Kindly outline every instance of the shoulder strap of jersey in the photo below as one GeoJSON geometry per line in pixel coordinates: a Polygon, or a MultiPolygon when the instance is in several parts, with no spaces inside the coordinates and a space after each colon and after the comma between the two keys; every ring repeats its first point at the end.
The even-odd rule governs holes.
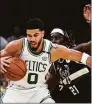
{"type": "Polygon", "coordinates": [[[42,51],[49,53],[52,45],[51,43],[52,42],[46,39],[44,39],[44,45],[45,43],[44,48],[44,50],[42,51]]]}
{"type": "Polygon", "coordinates": [[[20,57],[21,57],[23,53],[24,49],[26,45],[25,46],[26,42],[26,38],[22,38],[22,46],[20,54],[19,58],[20,57]]]}

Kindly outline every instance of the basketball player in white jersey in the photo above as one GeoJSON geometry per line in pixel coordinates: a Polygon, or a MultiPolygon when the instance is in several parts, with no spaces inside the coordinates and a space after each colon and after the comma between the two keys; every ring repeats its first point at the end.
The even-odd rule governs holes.
{"type": "Polygon", "coordinates": [[[44,39],[43,40],[44,34],[44,25],[42,21],[38,19],[32,19],[28,21],[26,25],[26,29],[27,37],[23,39],[16,40],[9,43],[0,53],[0,59],[1,61],[0,66],[0,70],[3,74],[6,70],[7,71],[4,66],[9,67],[9,61],[7,61],[7,58],[9,58],[9,56],[13,56],[20,57],[25,63],[27,67],[27,72],[24,78],[19,81],[14,81],[16,82],[11,81],[5,94],[2,98],[2,102],[5,103],[54,103],[54,101],[51,97],[48,88],[47,90],[47,86],[45,83],[45,76],[47,73],[52,63],[53,62],[61,58],[76,61],[80,61],[85,64],[87,64],[90,68],[91,66],[91,57],[85,53],[81,53],[81,52],[75,50],[69,49],[61,45],[53,44],[48,40],[44,39]]]}

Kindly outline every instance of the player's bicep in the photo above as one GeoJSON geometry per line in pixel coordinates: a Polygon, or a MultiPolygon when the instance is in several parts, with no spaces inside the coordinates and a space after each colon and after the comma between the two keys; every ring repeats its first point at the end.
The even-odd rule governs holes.
{"type": "Polygon", "coordinates": [[[2,50],[1,49],[0,56],[0,57],[7,56],[14,56],[19,50],[20,52],[21,47],[20,40],[16,40],[18,41],[13,41],[7,44],[5,48],[2,50]]]}

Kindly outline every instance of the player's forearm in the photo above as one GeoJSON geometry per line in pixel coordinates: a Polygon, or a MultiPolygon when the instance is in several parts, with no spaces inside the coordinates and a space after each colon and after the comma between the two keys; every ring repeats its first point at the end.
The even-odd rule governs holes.
{"type": "Polygon", "coordinates": [[[80,44],[74,47],[73,48],[73,49],[83,52],[84,50],[84,45],[82,44],[80,44]]]}
{"type": "Polygon", "coordinates": [[[82,52],[91,51],[91,41],[87,42],[89,43],[82,43],[72,48],[74,49],[82,52]]]}
{"type": "Polygon", "coordinates": [[[82,52],[72,49],[70,49],[68,55],[68,57],[66,57],[70,60],[75,61],[81,61],[82,53],[82,52]]]}
{"type": "Polygon", "coordinates": [[[82,63],[87,65],[87,66],[91,67],[91,58],[88,54],[84,53],[74,50],[71,49],[68,56],[68,59],[74,61],[78,61],[82,62],[82,63]]]}

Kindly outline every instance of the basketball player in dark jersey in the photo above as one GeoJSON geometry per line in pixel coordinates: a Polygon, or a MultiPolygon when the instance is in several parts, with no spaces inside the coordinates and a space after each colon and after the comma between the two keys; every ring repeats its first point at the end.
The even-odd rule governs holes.
{"type": "MultiPolygon", "coordinates": [[[[51,68],[50,68],[49,72],[46,77],[48,85],[49,90],[50,89],[52,97],[54,98],[57,103],[90,103],[91,101],[91,75],[90,70],[87,66],[77,62],[66,60],[58,59],[60,60],[58,60],[52,64],[51,68]]],[[[51,35],[51,40],[53,43],[62,44],[70,48],[75,46],[75,48],[78,49],[80,48],[76,46],[75,45],[73,40],[71,40],[71,39],[67,33],[62,30],[58,28],[56,28],[52,30],[51,35]]]]}

